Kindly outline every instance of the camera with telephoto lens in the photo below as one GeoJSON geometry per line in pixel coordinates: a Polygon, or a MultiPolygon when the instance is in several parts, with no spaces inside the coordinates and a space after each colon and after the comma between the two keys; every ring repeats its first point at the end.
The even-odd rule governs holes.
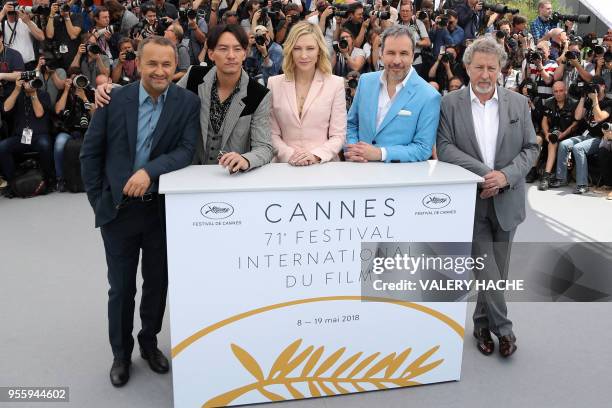
{"type": "Polygon", "coordinates": [[[427,12],[422,10],[417,13],[417,19],[423,21],[429,18],[429,16],[427,12]]]}
{"type": "Polygon", "coordinates": [[[537,51],[529,50],[527,54],[527,59],[528,63],[532,64],[536,64],[539,61],[543,61],[544,59],[544,55],[541,51],[537,51]]]}
{"type": "Polygon", "coordinates": [[[554,129],[553,131],[549,133],[549,139],[548,137],[549,142],[553,144],[557,144],[558,143],[561,132],[559,129],[554,129]]]}
{"type": "Polygon", "coordinates": [[[449,21],[448,16],[444,15],[442,15],[438,21],[437,24],[438,27],[445,28],[448,26],[449,21]]]}
{"type": "Polygon", "coordinates": [[[345,38],[341,38],[338,42],[338,45],[340,49],[348,49],[349,45],[348,46],[348,42],[345,38]]]}
{"type": "Polygon", "coordinates": [[[553,12],[551,19],[552,23],[557,23],[560,21],[569,21],[576,22],[584,24],[588,24],[590,21],[590,15],[567,15],[561,14],[557,12],[553,12]]]}
{"type": "Polygon", "coordinates": [[[601,127],[602,131],[607,132],[612,131],[612,123],[610,122],[604,122],[601,127]]]}
{"type": "Polygon", "coordinates": [[[48,17],[50,14],[50,7],[41,5],[35,6],[21,6],[17,4],[19,3],[14,2],[16,3],[11,3],[14,5],[14,12],[12,13],[16,13],[17,11],[21,11],[30,14],[48,17]]]}
{"type": "Polygon", "coordinates": [[[343,3],[337,4],[339,3],[334,3],[333,5],[332,3],[332,8],[334,17],[345,18],[347,18],[349,13],[348,12],[348,5],[343,3]]]}
{"type": "Polygon", "coordinates": [[[599,45],[597,45],[594,47],[593,48],[595,55],[603,55],[606,51],[606,50],[603,46],[599,45]]]}
{"type": "Polygon", "coordinates": [[[267,43],[266,42],[267,39],[265,34],[256,34],[254,40],[255,38],[255,43],[260,46],[263,46],[267,43]]]}
{"type": "Polygon", "coordinates": [[[496,38],[502,40],[500,39],[505,39],[507,34],[506,33],[505,31],[501,30],[497,30],[495,33],[496,38]]]}
{"type": "Polygon", "coordinates": [[[185,23],[189,20],[193,20],[196,19],[197,15],[197,10],[195,10],[191,8],[181,7],[178,11],[179,17],[179,21],[185,23]]]}
{"type": "Polygon", "coordinates": [[[89,86],[89,82],[88,78],[84,75],[80,74],[75,76],[72,81],[73,85],[75,88],[84,89],[88,87],[89,86]]]}
{"type": "Polygon", "coordinates": [[[483,9],[485,10],[489,10],[495,13],[500,14],[504,14],[509,13],[513,14],[517,14],[521,11],[518,9],[512,9],[507,6],[503,4],[491,4],[483,3],[483,9]]]}
{"type": "Polygon", "coordinates": [[[25,71],[20,73],[20,80],[28,82],[31,87],[35,89],[39,89],[43,87],[43,82],[39,75],[40,74],[36,71],[25,71]]]}

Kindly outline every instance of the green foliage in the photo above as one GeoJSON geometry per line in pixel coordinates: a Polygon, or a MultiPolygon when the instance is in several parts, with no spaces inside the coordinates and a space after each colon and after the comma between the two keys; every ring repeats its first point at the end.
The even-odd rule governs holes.
{"type": "MultiPolygon", "coordinates": [[[[511,8],[516,8],[520,10],[520,14],[526,17],[530,23],[532,21],[537,17],[537,8],[538,0],[508,0],[506,1],[497,1],[505,4],[511,8]]],[[[567,10],[559,5],[559,0],[552,0],[553,10],[562,13],[567,13],[567,10]]],[[[495,2],[491,1],[493,3],[495,2]]]]}

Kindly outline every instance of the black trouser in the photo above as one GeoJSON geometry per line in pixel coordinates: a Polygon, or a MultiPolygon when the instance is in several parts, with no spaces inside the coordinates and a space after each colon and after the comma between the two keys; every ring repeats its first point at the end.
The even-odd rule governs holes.
{"type": "Polygon", "coordinates": [[[601,173],[603,185],[612,186],[612,151],[604,148],[599,148],[598,152],[600,173],[601,173]]]}
{"type": "Polygon", "coordinates": [[[108,278],[110,286],[108,306],[109,338],[114,358],[130,359],[134,345],[134,340],[132,335],[136,288],[136,278],[140,252],[142,248],[142,269],[143,282],[140,309],[142,328],[138,335],[139,344],[144,348],[152,348],[157,346],[156,335],[160,332],[165,308],[168,282],[165,234],[163,224],[164,220],[163,197],[161,196],[150,202],[135,201],[120,210],[116,219],[100,228],[105,247],[108,270],[108,278]]]}

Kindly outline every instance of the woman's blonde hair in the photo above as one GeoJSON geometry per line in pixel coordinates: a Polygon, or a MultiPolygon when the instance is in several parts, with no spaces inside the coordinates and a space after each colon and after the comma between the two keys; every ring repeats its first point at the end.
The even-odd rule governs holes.
{"type": "Polygon", "coordinates": [[[295,45],[299,38],[304,35],[311,34],[314,38],[319,48],[318,60],[316,64],[317,69],[318,69],[325,74],[332,74],[332,69],[329,57],[329,53],[328,48],[322,33],[318,25],[313,24],[306,21],[301,21],[293,26],[286,40],[283,45],[283,71],[287,80],[294,80],[294,71],[295,63],[293,59],[292,52],[295,45]]]}

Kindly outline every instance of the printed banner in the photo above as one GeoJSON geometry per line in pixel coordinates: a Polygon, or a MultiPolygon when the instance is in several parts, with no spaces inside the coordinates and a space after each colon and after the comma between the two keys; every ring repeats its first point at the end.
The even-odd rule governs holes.
{"type": "Polygon", "coordinates": [[[361,242],[402,242],[471,241],[475,194],[475,184],[458,184],[414,187],[194,194],[171,194],[166,196],[169,272],[169,293],[175,407],[209,407],[314,397],[375,390],[460,379],[466,303],[416,303],[361,296],[361,283],[377,279],[370,269],[361,269],[374,254],[362,248],[361,242]]]}

